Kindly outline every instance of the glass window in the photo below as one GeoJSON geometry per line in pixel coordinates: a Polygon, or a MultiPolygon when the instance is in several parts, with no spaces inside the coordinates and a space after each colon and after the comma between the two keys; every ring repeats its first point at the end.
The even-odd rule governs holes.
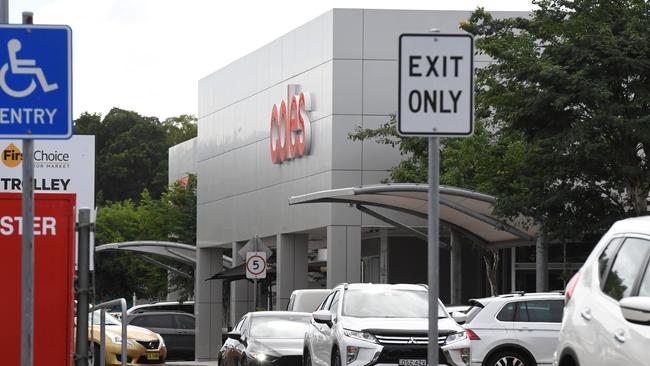
{"type": "Polygon", "coordinates": [[[514,321],[517,322],[528,322],[529,318],[526,303],[522,301],[520,302],[515,303],[515,312],[514,321]]]}
{"type": "Polygon", "coordinates": [[[329,307],[329,310],[335,317],[337,313],[337,309],[339,302],[340,296],[340,291],[337,291],[335,294],[329,307]]]}
{"type": "Polygon", "coordinates": [[[129,324],[139,326],[146,328],[175,328],[173,322],[173,315],[165,315],[159,314],[157,315],[145,315],[139,316],[134,319],[129,324]]]}
{"type": "Polygon", "coordinates": [[[191,330],[195,329],[195,320],[194,318],[190,316],[180,315],[176,315],[176,319],[180,329],[186,329],[191,330]]]}
{"type": "Polygon", "coordinates": [[[501,321],[512,321],[514,320],[514,316],[516,303],[512,302],[507,304],[506,304],[497,315],[497,319],[501,321]]]}
{"type": "MultiPolygon", "coordinates": [[[[425,290],[414,290],[396,289],[376,288],[374,289],[358,289],[346,291],[344,295],[342,315],[346,316],[361,317],[404,318],[428,318],[428,292],[425,290]]],[[[447,317],[445,310],[439,304],[438,311],[438,317],[441,318],[447,317]]]]}
{"type": "Polygon", "coordinates": [[[528,318],[527,322],[538,322],[561,323],[564,303],[564,300],[533,300],[525,302],[527,316],[528,318]]]}
{"type": "Polygon", "coordinates": [[[638,296],[650,297],[650,263],[646,268],[644,276],[640,284],[640,286],[638,296]]]}
{"type": "Polygon", "coordinates": [[[304,336],[311,319],[311,315],[296,315],[292,316],[284,316],[280,317],[276,316],[255,316],[251,321],[251,337],[260,338],[304,338],[304,336]]]}
{"type": "MultiPolygon", "coordinates": [[[[100,312],[102,311],[100,310],[96,310],[91,313],[89,313],[89,323],[100,325],[101,316],[100,312]]],[[[121,325],[121,322],[110,314],[106,312],[105,313],[105,325],[121,325]]]]}
{"type": "Polygon", "coordinates": [[[329,306],[332,300],[334,293],[330,293],[323,302],[319,308],[319,310],[322,310],[329,309],[329,306]]]}
{"type": "Polygon", "coordinates": [[[650,249],[650,242],[646,240],[635,238],[627,238],[622,244],[618,253],[615,258],[610,271],[607,275],[603,290],[608,295],[617,300],[630,296],[636,279],[639,274],[643,269],[648,252],[650,249]]]}
{"type": "Polygon", "coordinates": [[[623,238],[615,238],[608,244],[606,248],[601,254],[598,261],[599,275],[600,280],[601,278],[601,283],[604,283],[604,275],[606,271],[611,263],[614,256],[619,245],[623,238]]]}

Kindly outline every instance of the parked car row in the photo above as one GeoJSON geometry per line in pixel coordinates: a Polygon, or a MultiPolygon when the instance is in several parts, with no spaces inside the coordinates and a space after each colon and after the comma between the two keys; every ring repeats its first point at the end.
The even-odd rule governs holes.
{"type": "MultiPolygon", "coordinates": [[[[428,327],[428,289],[421,285],[342,284],[327,292],[326,296],[312,313],[302,312],[259,312],[246,314],[233,330],[219,352],[219,366],[245,366],[280,365],[284,366],[341,365],[363,366],[371,364],[397,364],[405,366],[427,365],[428,327]]],[[[441,365],[469,365],[469,340],[465,331],[449,315],[443,305],[439,303],[438,319],[440,352],[439,357],[441,365]]]]}

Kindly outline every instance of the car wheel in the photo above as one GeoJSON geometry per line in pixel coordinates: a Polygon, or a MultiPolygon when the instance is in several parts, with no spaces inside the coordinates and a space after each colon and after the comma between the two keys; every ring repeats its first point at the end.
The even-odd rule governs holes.
{"type": "Polygon", "coordinates": [[[310,353],[308,349],[308,348],[305,347],[305,348],[303,351],[302,365],[305,366],[312,366],[312,363],[310,353]]]}
{"type": "Polygon", "coordinates": [[[506,351],[501,351],[494,355],[487,364],[487,366],[532,366],[536,365],[532,362],[525,356],[518,352],[517,351],[506,351]]]}
{"type": "Polygon", "coordinates": [[[340,354],[338,350],[338,347],[334,347],[332,354],[332,359],[331,366],[341,366],[341,359],[340,354]]]}

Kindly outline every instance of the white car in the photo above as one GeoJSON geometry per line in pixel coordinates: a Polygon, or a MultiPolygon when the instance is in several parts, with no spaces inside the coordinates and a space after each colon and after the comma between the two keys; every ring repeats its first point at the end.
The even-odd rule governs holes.
{"type": "Polygon", "coordinates": [[[452,312],[452,317],[464,326],[471,341],[471,366],[520,366],[551,365],[558,338],[562,317],[564,302],[564,296],[560,293],[516,293],[487,298],[470,300],[472,307],[465,313],[452,312]]]}
{"type": "Polygon", "coordinates": [[[305,312],[311,312],[315,311],[325,298],[331,291],[330,289],[301,289],[299,290],[295,290],[291,293],[287,309],[288,311],[305,312]]]}
{"type": "MultiPolygon", "coordinates": [[[[305,335],[303,358],[303,366],[338,366],[345,365],[356,366],[379,365],[425,366],[427,362],[428,328],[428,291],[425,286],[419,285],[349,284],[342,284],[333,289],[313,315],[313,320],[305,335]]],[[[465,331],[453,320],[439,303],[438,319],[439,335],[439,365],[467,366],[469,361],[469,341],[465,331]]]]}
{"type": "Polygon", "coordinates": [[[566,366],[633,365],[649,365],[650,358],[650,216],[617,221],[598,243],[583,266],[568,284],[566,292],[566,305],[554,365],[566,366]]]}

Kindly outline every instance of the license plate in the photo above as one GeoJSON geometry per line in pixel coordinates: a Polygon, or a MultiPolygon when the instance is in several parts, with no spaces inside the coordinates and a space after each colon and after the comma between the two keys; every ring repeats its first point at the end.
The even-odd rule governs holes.
{"type": "Polygon", "coordinates": [[[146,356],[147,360],[159,360],[160,356],[158,352],[147,352],[146,356]]]}
{"type": "Polygon", "coordinates": [[[403,366],[426,366],[427,364],[427,360],[425,359],[399,359],[398,365],[403,366]]]}

